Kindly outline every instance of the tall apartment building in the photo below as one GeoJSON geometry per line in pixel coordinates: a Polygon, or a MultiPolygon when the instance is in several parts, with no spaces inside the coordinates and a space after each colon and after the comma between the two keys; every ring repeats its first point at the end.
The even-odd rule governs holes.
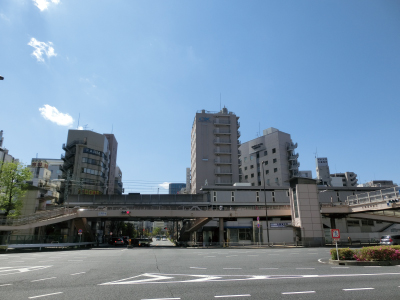
{"type": "Polygon", "coordinates": [[[121,195],[125,192],[124,191],[122,180],[122,172],[119,166],[116,166],[115,171],[114,189],[114,194],[121,195]]]}
{"type": "Polygon", "coordinates": [[[283,132],[271,127],[262,131],[264,135],[240,145],[240,168],[239,170],[240,182],[249,183],[253,186],[264,186],[263,177],[267,186],[289,186],[289,179],[294,177],[299,176],[299,165],[298,158],[299,154],[294,153],[298,144],[294,144],[289,134],[283,132]]]}
{"type": "Polygon", "coordinates": [[[320,158],[316,158],[316,169],[317,179],[320,184],[324,185],[331,186],[331,178],[329,168],[328,159],[325,157],[318,157],[320,158]]]}
{"type": "Polygon", "coordinates": [[[0,133],[0,163],[7,162],[18,162],[19,160],[14,158],[14,157],[9,154],[9,150],[5,148],[3,148],[4,137],[3,136],[3,130],[1,130],[0,133]]]}
{"type": "Polygon", "coordinates": [[[63,178],[66,179],[66,184],[69,194],[88,194],[92,195],[101,194],[114,194],[114,188],[115,174],[116,162],[115,164],[117,147],[116,141],[114,135],[106,135],[87,130],[69,130],[66,144],[62,147],[65,151],[65,155],[60,156],[64,162],[62,167],[63,174],[63,178]],[[109,186],[113,188],[110,190],[109,186]]]}
{"type": "Polygon", "coordinates": [[[203,110],[197,112],[193,124],[191,134],[191,194],[199,193],[202,186],[209,185],[230,185],[239,181],[238,164],[238,147],[240,143],[238,139],[240,135],[239,129],[240,125],[238,121],[239,117],[224,107],[220,112],[211,112],[203,110]]]}
{"type": "Polygon", "coordinates": [[[340,178],[342,182],[343,185],[341,186],[352,187],[356,187],[358,183],[357,174],[356,174],[353,172],[347,172],[343,173],[335,173],[330,175],[331,179],[331,180],[335,178],[340,178]]]}

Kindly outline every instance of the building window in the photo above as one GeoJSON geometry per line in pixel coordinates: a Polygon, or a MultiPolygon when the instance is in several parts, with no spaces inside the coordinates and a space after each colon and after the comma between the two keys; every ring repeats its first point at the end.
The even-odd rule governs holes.
{"type": "Polygon", "coordinates": [[[253,159],[253,155],[250,155],[250,161],[254,160],[253,159]]]}
{"type": "Polygon", "coordinates": [[[216,202],[217,200],[217,194],[214,190],[213,195],[213,201],[216,202]]]}
{"type": "Polygon", "coordinates": [[[239,240],[247,240],[251,241],[252,237],[252,229],[248,228],[242,228],[244,229],[239,229],[239,240]]]}
{"type": "Polygon", "coordinates": [[[287,191],[286,194],[287,197],[289,197],[289,191],[287,191]]]}
{"type": "Polygon", "coordinates": [[[248,175],[245,175],[245,179],[248,179],[248,175]]]}
{"type": "Polygon", "coordinates": [[[270,183],[270,179],[267,179],[266,182],[266,183],[269,187],[270,183]]]}
{"type": "Polygon", "coordinates": [[[265,173],[268,174],[269,174],[269,170],[266,170],[265,173]]]}
{"type": "Polygon", "coordinates": [[[277,161],[277,159],[275,157],[273,160],[273,163],[276,163],[277,161]]]}
{"type": "Polygon", "coordinates": [[[267,151],[264,151],[264,156],[267,156],[267,151]]]}
{"type": "Polygon", "coordinates": [[[278,168],[274,168],[274,172],[275,174],[278,170],[278,168]]]}
{"type": "Polygon", "coordinates": [[[231,193],[231,201],[234,202],[235,198],[234,200],[235,196],[233,190],[231,193]]]}
{"type": "Polygon", "coordinates": [[[247,170],[247,166],[245,166],[244,170],[247,170]]]}
{"type": "Polygon", "coordinates": [[[276,196],[275,195],[275,192],[271,192],[272,197],[276,196]]]}
{"type": "Polygon", "coordinates": [[[247,161],[247,157],[244,157],[244,162],[246,162],[247,161]]]}
{"type": "Polygon", "coordinates": [[[267,165],[268,165],[268,161],[265,161],[264,164],[267,165]]]}
{"type": "Polygon", "coordinates": [[[276,153],[276,148],[273,148],[272,151],[272,153],[276,153]]]}
{"type": "Polygon", "coordinates": [[[259,153],[258,154],[257,152],[256,157],[259,158],[259,153]]]}
{"type": "Polygon", "coordinates": [[[347,226],[352,227],[359,227],[360,225],[359,220],[347,220],[347,226]]]}
{"type": "Polygon", "coordinates": [[[251,183],[251,186],[254,186],[254,183],[251,183]]]}
{"type": "Polygon", "coordinates": [[[258,186],[261,186],[261,181],[259,181],[258,184],[258,186]]]}
{"type": "Polygon", "coordinates": [[[260,176],[260,172],[258,172],[258,178],[260,176]]]}
{"type": "Polygon", "coordinates": [[[259,192],[256,192],[256,202],[260,202],[259,192]]]}
{"type": "Polygon", "coordinates": [[[251,176],[251,178],[254,178],[254,173],[252,173],[251,176]]]}
{"type": "Polygon", "coordinates": [[[254,165],[250,165],[250,169],[253,169],[254,167],[254,165]]]}

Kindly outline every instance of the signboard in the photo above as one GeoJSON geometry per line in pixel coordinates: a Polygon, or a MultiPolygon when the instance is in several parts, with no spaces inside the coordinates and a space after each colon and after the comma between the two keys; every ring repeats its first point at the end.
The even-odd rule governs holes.
{"type": "Polygon", "coordinates": [[[340,233],[339,229],[331,229],[331,235],[333,239],[340,239],[340,233]]]}
{"type": "Polygon", "coordinates": [[[257,221],[261,220],[260,219],[259,215],[258,217],[257,215],[257,221]]]}
{"type": "Polygon", "coordinates": [[[98,212],[98,216],[107,216],[107,212],[98,212]]]}
{"type": "Polygon", "coordinates": [[[79,235],[82,235],[83,231],[82,229],[79,229],[78,232],[79,235]]]}
{"type": "Polygon", "coordinates": [[[291,222],[280,222],[278,223],[271,223],[269,224],[271,228],[283,228],[291,225],[291,222]]]}

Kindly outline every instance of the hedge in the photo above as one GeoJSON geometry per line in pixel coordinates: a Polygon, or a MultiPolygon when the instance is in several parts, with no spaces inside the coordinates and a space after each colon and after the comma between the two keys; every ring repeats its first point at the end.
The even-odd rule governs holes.
{"type": "MultiPolygon", "coordinates": [[[[374,246],[370,247],[364,247],[361,249],[356,249],[342,248],[338,249],[340,260],[346,260],[369,261],[387,261],[400,260],[400,246],[374,246]]],[[[332,260],[337,260],[337,254],[336,249],[331,249],[330,252],[332,260]]]]}

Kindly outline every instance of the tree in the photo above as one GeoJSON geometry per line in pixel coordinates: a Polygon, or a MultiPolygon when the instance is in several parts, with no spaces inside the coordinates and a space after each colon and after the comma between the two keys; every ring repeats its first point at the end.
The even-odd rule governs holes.
{"type": "Polygon", "coordinates": [[[0,210],[5,210],[5,216],[18,216],[23,205],[22,199],[26,192],[27,185],[30,185],[25,182],[32,178],[32,174],[29,168],[19,162],[0,162],[0,210]]]}
{"type": "Polygon", "coordinates": [[[156,226],[153,230],[153,235],[159,235],[161,231],[161,228],[157,227],[156,226]]]}

